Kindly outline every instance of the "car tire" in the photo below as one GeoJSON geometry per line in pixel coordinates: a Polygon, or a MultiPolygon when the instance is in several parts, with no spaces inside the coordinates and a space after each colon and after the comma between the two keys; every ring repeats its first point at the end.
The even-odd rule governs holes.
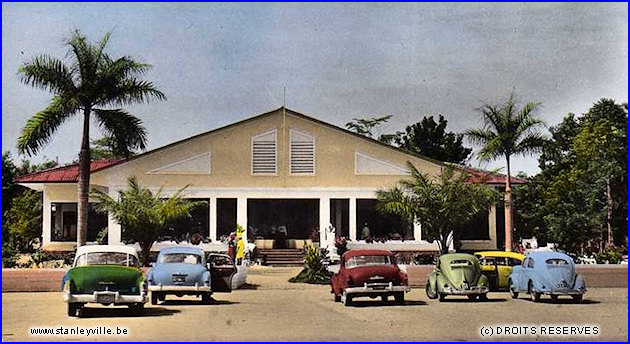
{"type": "Polygon", "coordinates": [[[479,300],[482,301],[486,301],[488,300],[487,293],[482,293],[484,294],[479,294],[478,297],[479,300]]]}
{"type": "Polygon", "coordinates": [[[404,298],[404,292],[396,292],[394,295],[395,303],[400,305],[405,303],[404,298]]]}
{"type": "Polygon", "coordinates": [[[574,302],[577,303],[581,303],[583,300],[583,295],[579,294],[581,295],[573,295],[572,297],[574,302]]]}
{"type": "Polygon", "coordinates": [[[558,295],[550,295],[553,302],[557,302],[558,300],[558,295]]]}
{"type": "Polygon", "coordinates": [[[512,280],[509,280],[508,283],[508,287],[511,298],[516,299],[518,298],[519,293],[514,290],[514,287],[512,283],[512,280]]]}
{"type": "Polygon", "coordinates": [[[341,296],[336,294],[334,294],[334,302],[341,302],[341,296]]]}
{"type": "Polygon", "coordinates": [[[341,298],[341,302],[345,305],[343,306],[348,306],[352,305],[352,296],[348,295],[346,291],[344,289],[342,292],[341,298]]]}
{"type": "Polygon", "coordinates": [[[530,294],[530,298],[533,302],[537,302],[540,301],[541,293],[535,292],[533,289],[533,283],[530,281],[528,285],[528,289],[530,294]]]}
{"type": "Polygon", "coordinates": [[[159,299],[158,294],[157,292],[151,292],[151,304],[153,305],[157,305],[159,303],[159,299]]]}
{"type": "Polygon", "coordinates": [[[138,316],[142,315],[144,312],[144,303],[137,303],[133,304],[130,304],[129,307],[134,314],[138,316]]]}
{"type": "Polygon", "coordinates": [[[468,299],[472,301],[476,300],[477,299],[477,295],[467,295],[468,299]]]}
{"type": "Polygon", "coordinates": [[[381,295],[381,300],[384,304],[385,303],[388,301],[388,296],[386,295],[381,295]]]}
{"type": "Polygon", "coordinates": [[[445,301],[446,295],[444,294],[439,294],[439,301],[441,302],[445,301]]]}
{"type": "Polygon", "coordinates": [[[81,309],[81,304],[77,303],[68,303],[67,306],[67,315],[70,317],[77,317],[79,312],[80,307],[81,309]]]}
{"type": "Polygon", "coordinates": [[[211,303],[212,298],[211,297],[211,293],[206,293],[202,294],[202,303],[207,304],[211,303]]]}
{"type": "Polygon", "coordinates": [[[431,289],[430,284],[428,281],[425,287],[426,294],[429,299],[436,299],[438,298],[437,291],[437,284],[435,287],[435,292],[431,292],[431,289]]]}

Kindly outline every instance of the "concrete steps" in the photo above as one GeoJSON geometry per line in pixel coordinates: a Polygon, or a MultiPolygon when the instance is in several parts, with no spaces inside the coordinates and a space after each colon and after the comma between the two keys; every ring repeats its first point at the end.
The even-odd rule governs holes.
{"type": "Polygon", "coordinates": [[[301,249],[262,249],[258,251],[258,255],[263,258],[263,262],[267,265],[272,266],[299,266],[303,265],[304,257],[301,249]]]}

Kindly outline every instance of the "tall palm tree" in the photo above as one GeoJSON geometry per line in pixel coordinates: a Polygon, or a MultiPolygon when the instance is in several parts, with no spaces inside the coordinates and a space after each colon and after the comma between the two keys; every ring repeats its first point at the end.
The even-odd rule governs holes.
{"type": "Polygon", "coordinates": [[[541,104],[537,102],[528,102],[519,109],[513,94],[502,104],[484,104],[478,110],[481,115],[484,124],[482,128],[466,130],[466,134],[471,142],[481,145],[481,149],[477,153],[480,159],[485,161],[494,160],[498,158],[505,158],[506,162],[505,195],[505,251],[512,251],[512,206],[511,183],[510,179],[511,173],[510,158],[515,155],[526,155],[540,151],[545,141],[544,135],[538,130],[546,124],[536,116],[541,104]]]}
{"type": "Polygon", "coordinates": [[[79,159],[77,237],[77,246],[85,245],[87,230],[88,204],[90,169],[90,150],[89,143],[90,121],[92,114],[103,131],[116,139],[118,147],[126,147],[130,149],[144,149],[146,145],[146,131],[139,119],[119,107],[132,104],[147,102],[152,99],[163,100],[165,95],[155,88],[153,84],[140,78],[152,66],[138,62],[127,55],[113,60],[105,51],[110,36],[108,32],[96,45],[89,42],[78,30],[73,32],[65,42],[68,48],[67,60],[63,61],[47,54],[36,57],[19,67],[18,74],[23,83],[51,92],[54,96],[48,106],[28,120],[17,142],[18,151],[23,154],[33,155],[39,151],[51,138],[60,125],[74,115],[82,114],[83,125],[79,159]]]}

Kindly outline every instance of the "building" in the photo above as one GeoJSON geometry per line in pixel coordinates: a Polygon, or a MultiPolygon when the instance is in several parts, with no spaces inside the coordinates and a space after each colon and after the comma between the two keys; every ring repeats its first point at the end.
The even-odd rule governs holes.
{"type": "MultiPolygon", "coordinates": [[[[311,240],[327,246],[334,242],[334,235],[324,229],[335,226],[337,236],[348,237],[354,245],[366,245],[360,239],[362,229],[367,224],[374,238],[388,238],[387,242],[409,250],[435,250],[436,245],[422,240],[421,225],[393,216],[385,216],[375,210],[377,190],[393,186],[408,175],[407,161],[424,173],[437,176],[447,167],[444,163],[393,147],[283,107],[224,127],[207,132],[119,161],[93,161],[91,167],[91,187],[103,190],[113,196],[126,187],[127,177],[136,176],[141,185],[157,191],[162,186],[165,197],[189,184],[184,196],[202,201],[203,206],[196,208],[191,219],[186,219],[170,225],[173,242],[184,240],[194,233],[201,233],[211,245],[230,233],[239,224],[245,228],[247,237],[261,247],[285,246],[298,248],[311,240]],[[286,241],[278,239],[286,234],[286,241]]],[[[43,192],[43,245],[50,249],[72,249],[76,238],[76,218],[78,169],[76,164],[23,176],[17,179],[20,184],[43,192]]],[[[496,249],[503,221],[501,207],[492,206],[488,213],[481,216],[464,236],[463,249],[496,249]]],[[[108,227],[108,243],[115,244],[124,241],[124,232],[111,216],[90,211],[88,222],[88,241],[94,241],[101,229],[108,227]]],[[[488,183],[499,188],[503,185],[504,176],[492,175],[488,183]]],[[[489,172],[467,168],[475,177],[489,172]]],[[[514,183],[523,182],[515,178],[514,183]]]]}

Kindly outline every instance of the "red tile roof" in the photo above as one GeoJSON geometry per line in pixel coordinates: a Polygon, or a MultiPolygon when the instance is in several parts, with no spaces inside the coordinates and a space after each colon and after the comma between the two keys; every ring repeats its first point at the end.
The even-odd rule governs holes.
{"type": "MultiPolygon", "coordinates": [[[[14,182],[19,183],[64,183],[62,182],[74,183],[78,182],[79,167],[78,164],[73,164],[60,167],[57,167],[36,172],[20,176],[15,179],[14,182]]],[[[120,160],[91,160],[90,172],[94,172],[105,167],[112,165],[118,162],[120,160]]]]}
{"type": "MultiPolygon", "coordinates": [[[[485,184],[505,184],[505,180],[506,178],[505,174],[498,173],[476,168],[470,167],[471,166],[456,165],[456,168],[462,170],[471,175],[469,180],[472,182],[479,182],[484,179],[485,184]]],[[[523,179],[515,177],[510,177],[511,184],[524,184],[528,182],[523,179]]]]}

